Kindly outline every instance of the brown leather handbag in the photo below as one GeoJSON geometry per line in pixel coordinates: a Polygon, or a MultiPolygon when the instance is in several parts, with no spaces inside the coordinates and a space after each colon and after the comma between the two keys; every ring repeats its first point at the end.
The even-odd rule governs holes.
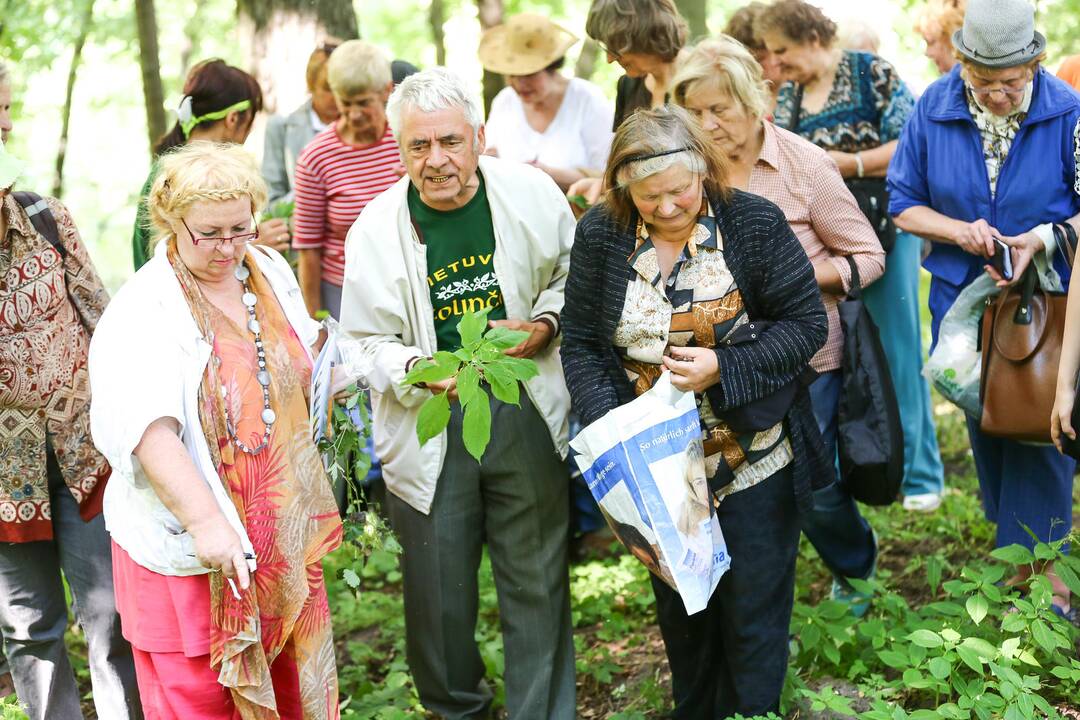
{"type": "Polygon", "coordinates": [[[988,435],[1030,442],[1050,442],[1050,418],[1054,403],[1059,359],[1062,345],[1067,297],[1064,293],[1048,292],[1041,288],[1034,268],[1029,268],[1019,283],[1007,289],[986,307],[982,319],[982,358],[980,393],[983,407],[980,429],[988,435]]]}

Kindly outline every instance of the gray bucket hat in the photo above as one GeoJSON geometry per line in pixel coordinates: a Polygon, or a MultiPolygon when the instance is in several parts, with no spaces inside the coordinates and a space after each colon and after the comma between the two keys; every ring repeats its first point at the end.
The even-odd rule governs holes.
{"type": "Polygon", "coordinates": [[[1046,38],[1034,29],[1034,6],[1027,0],[968,0],[962,28],[956,31],[952,38],[953,45],[966,58],[980,65],[991,68],[1006,68],[1024,64],[1038,57],[1046,48],[1046,38]]]}

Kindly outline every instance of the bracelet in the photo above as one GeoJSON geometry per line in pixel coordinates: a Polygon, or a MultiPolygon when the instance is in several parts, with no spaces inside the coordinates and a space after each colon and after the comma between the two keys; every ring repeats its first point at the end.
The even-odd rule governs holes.
{"type": "Polygon", "coordinates": [[[856,171],[857,177],[862,178],[864,177],[864,167],[863,162],[861,156],[861,152],[856,152],[854,155],[856,166],[856,171]]]}

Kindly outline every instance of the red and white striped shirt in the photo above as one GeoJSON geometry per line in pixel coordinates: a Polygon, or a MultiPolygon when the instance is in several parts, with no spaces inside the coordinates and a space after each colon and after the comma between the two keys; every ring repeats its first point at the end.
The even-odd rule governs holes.
{"type": "Polygon", "coordinates": [[[388,125],[382,138],[376,143],[361,148],[347,144],[339,136],[335,127],[331,126],[314,137],[298,157],[295,172],[295,197],[293,249],[318,249],[322,251],[321,268],[323,281],[342,286],[345,265],[344,244],[347,232],[367,204],[399,179],[395,169],[401,161],[398,147],[388,125]]]}

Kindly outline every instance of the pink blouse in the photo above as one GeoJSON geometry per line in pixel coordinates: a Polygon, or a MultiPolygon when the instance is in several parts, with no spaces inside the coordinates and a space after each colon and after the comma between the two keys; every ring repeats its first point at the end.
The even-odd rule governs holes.
{"type": "MultiPolygon", "coordinates": [[[[885,254],[875,233],[846,186],[834,161],[820,148],[799,136],[765,121],[763,146],[750,176],[748,190],[769,200],[780,207],[812,263],[831,262],[840,274],[845,292],[850,288],[851,274],[845,256],[852,256],[858,269],[861,284],[864,288],[883,274],[885,265],[885,254]]],[[[837,306],[842,297],[823,291],[822,296],[829,322],[829,332],[827,342],[812,359],[811,366],[818,372],[834,371],[840,368],[842,337],[837,306]]]]}

